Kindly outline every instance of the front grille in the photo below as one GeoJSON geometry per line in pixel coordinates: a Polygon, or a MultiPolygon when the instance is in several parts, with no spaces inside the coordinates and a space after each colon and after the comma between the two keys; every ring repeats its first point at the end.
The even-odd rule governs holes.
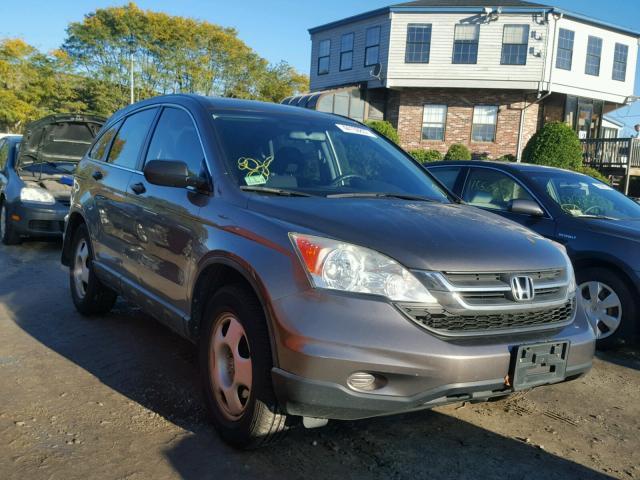
{"type": "Polygon", "coordinates": [[[574,298],[562,306],[549,309],[505,313],[465,315],[451,314],[445,311],[432,312],[425,308],[416,306],[398,305],[401,310],[419,324],[429,329],[446,334],[458,334],[489,333],[493,331],[524,329],[547,326],[552,327],[568,323],[573,319],[576,303],[574,298]]]}
{"type": "Polygon", "coordinates": [[[29,220],[28,225],[29,229],[34,231],[45,232],[58,233],[62,233],[64,229],[64,221],[35,220],[29,220]]]}

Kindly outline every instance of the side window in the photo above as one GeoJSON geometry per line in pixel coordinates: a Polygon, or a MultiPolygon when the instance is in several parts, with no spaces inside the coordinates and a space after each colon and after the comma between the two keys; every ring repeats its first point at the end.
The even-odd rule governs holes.
{"type": "Polygon", "coordinates": [[[5,167],[8,159],[9,149],[9,142],[5,140],[0,140],[0,170],[4,170],[5,167]]]}
{"type": "Polygon", "coordinates": [[[164,108],[152,138],[145,162],[151,160],[176,160],[185,162],[193,175],[201,175],[204,155],[195,126],[191,118],[184,110],[176,108],[164,108]]]}
{"type": "Polygon", "coordinates": [[[115,137],[109,153],[107,161],[112,164],[132,169],[137,168],[137,162],[140,150],[146,138],[147,134],[158,109],[152,108],[133,114],[126,119],[115,137]]]}
{"type": "Polygon", "coordinates": [[[96,160],[103,160],[106,152],[121,123],[122,122],[118,122],[104,133],[93,146],[89,153],[89,158],[96,160]]]}
{"type": "Polygon", "coordinates": [[[519,183],[509,176],[501,172],[495,170],[482,168],[472,168],[469,174],[462,197],[464,201],[472,205],[490,209],[506,211],[509,209],[511,201],[518,199],[535,201],[523,187],[519,183]]]}
{"type": "Polygon", "coordinates": [[[461,167],[436,167],[432,168],[428,168],[429,172],[437,178],[446,188],[452,192],[454,192],[454,188],[458,179],[458,177],[462,169],[461,167]]]}

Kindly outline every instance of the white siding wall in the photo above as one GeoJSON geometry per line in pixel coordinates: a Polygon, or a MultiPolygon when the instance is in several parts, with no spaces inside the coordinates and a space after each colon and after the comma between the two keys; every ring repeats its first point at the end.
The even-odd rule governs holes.
{"type": "MultiPolygon", "coordinates": [[[[571,71],[555,68],[558,38],[552,39],[554,54],[549,56],[547,70],[551,69],[551,77],[546,79],[551,82],[552,91],[592,98],[596,98],[618,103],[623,103],[625,97],[633,95],[634,89],[636,66],[638,55],[638,38],[570,19],[564,18],[557,21],[551,20],[550,27],[555,30],[556,24],[558,28],[564,28],[575,32],[572,67],[571,71]],[[602,53],[599,76],[585,75],[585,68],[588,39],[590,35],[602,38],[602,53]],[[622,43],[629,47],[626,82],[612,80],[614,51],[615,43],[622,43]]],[[[551,36],[554,37],[552,29],[551,36]]]]}
{"type": "Polygon", "coordinates": [[[382,65],[384,78],[386,70],[389,40],[390,20],[388,15],[382,15],[377,17],[370,18],[316,33],[311,36],[312,44],[310,80],[310,87],[312,91],[325,89],[333,86],[358,83],[368,81],[371,87],[380,86],[379,82],[371,77],[370,72],[372,67],[364,67],[365,43],[366,30],[371,27],[380,26],[381,30],[379,60],[382,65]],[[341,42],[342,34],[354,33],[353,69],[347,71],[339,72],[341,42]],[[319,43],[326,39],[331,39],[330,68],[329,74],[323,75],[318,75],[318,53],[319,43]]]}
{"type": "Polygon", "coordinates": [[[546,31],[546,26],[536,24],[532,15],[521,14],[515,15],[502,14],[497,21],[480,25],[478,57],[477,65],[452,64],[455,25],[474,17],[470,14],[444,14],[394,13],[392,19],[391,40],[389,62],[388,86],[443,87],[525,88],[536,89],[542,80],[546,31]],[[541,51],[539,57],[528,52],[526,65],[501,65],[501,58],[503,29],[505,24],[526,24],[530,25],[529,46],[541,51]],[[411,23],[432,23],[432,35],[430,60],[428,64],[405,63],[405,57],[407,26],[411,23]],[[541,35],[541,40],[535,40],[532,36],[534,31],[541,35]]]}

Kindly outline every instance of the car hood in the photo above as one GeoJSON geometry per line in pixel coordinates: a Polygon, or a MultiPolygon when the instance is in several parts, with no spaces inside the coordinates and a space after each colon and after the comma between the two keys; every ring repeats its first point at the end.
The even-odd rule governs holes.
{"type": "Polygon", "coordinates": [[[531,271],[564,267],[565,259],[560,250],[548,240],[515,223],[473,207],[463,205],[389,199],[363,199],[289,198],[257,196],[250,200],[248,207],[255,212],[286,222],[291,231],[306,229],[320,236],[330,237],[376,250],[397,260],[409,268],[441,271],[472,272],[531,271]]]}
{"type": "Polygon", "coordinates": [[[640,219],[609,220],[605,219],[587,219],[583,218],[578,220],[586,222],[588,229],[594,232],[608,235],[612,235],[634,241],[640,241],[640,219]]]}
{"type": "Polygon", "coordinates": [[[31,123],[25,127],[25,134],[22,141],[18,164],[37,162],[78,162],[87,151],[96,135],[106,120],[98,116],[83,114],[59,114],[49,116],[31,123]]]}

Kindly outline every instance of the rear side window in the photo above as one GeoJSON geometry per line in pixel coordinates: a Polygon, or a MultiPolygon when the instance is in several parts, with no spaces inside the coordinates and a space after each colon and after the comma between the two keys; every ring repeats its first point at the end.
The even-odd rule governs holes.
{"type": "Polygon", "coordinates": [[[535,201],[523,187],[511,177],[501,172],[495,170],[482,168],[472,168],[469,174],[463,194],[463,200],[474,206],[497,210],[508,211],[511,201],[518,199],[535,201]]]}
{"type": "Polygon", "coordinates": [[[156,160],[172,160],[186,163],[191,174],[198,176],[202,174],[204,155],[195,126],[188,113],[181,109],[168,107],[164,109],[159,120],[151,141],[145,161],[156,160]]]}
{"type": "Polygon", "coordinates": [[[430,173],[434,175],[436,178],[452,192],[454,192],[454,188],[458,179],[459,174],[462,169],[461,167],[436,167],[428,169],[430,173]]]}
{"type": "Polygon", "coordinates": [[[141,111],[130,116],[126,119],[115,137],[108,156],[108,162],[120,166],[132,169],[136,169],[140,150],[145,140],[152,123],[158,110],[154,108],[141,111]]]}
{"type": "Polygon", "coordinates": [[[91,149],[89,153],[89,157],[95,160],[104,160],[105,154],[121,123],[119,122],[107,130],[99,139],[94,145],[91,149]]]}

